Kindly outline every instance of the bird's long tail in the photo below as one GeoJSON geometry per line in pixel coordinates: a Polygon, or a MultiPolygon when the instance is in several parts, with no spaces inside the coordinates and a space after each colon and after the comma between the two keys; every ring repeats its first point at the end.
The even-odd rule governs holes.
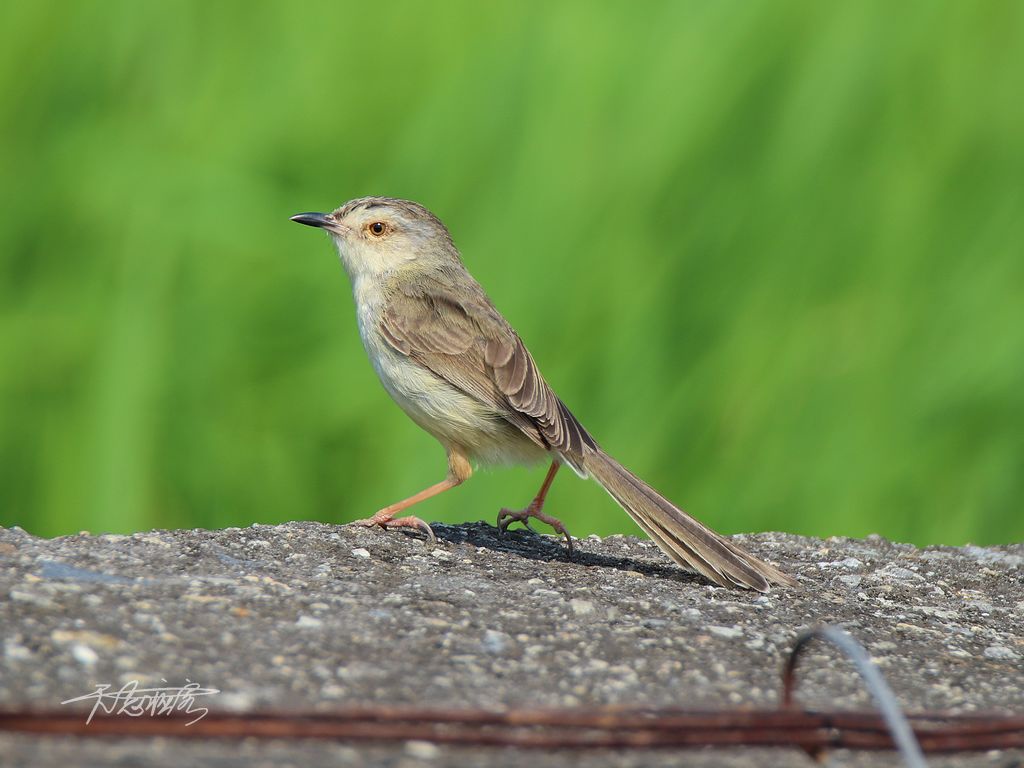
{"type": "Polygon", "coordinates": [[[582,464],[585,471],[597,481],[668,556],[678,564],[698,572],[719,585],[741,587],[767,592],[771,585],[796,586],[795,580],[775,567],[750,555],[685,513],[599,448],[596,452],[588,451],[582,464]]]}

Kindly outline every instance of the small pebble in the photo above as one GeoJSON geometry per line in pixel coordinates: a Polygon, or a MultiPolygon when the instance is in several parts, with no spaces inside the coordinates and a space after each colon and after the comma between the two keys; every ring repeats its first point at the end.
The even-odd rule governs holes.
{"type": "Polygon", "coordinates": [[[572,599],[570,602],[570,607],[576,615],[588,615],[594,613],[594,605],[592,601],[580,599],[572,599]]]}
{"type": "Polygon", "coordinates": [[[95,665],[99,658],[97,653],[93,649],[86,645],[82,644],[74,644],[71,648],[71,653],[73,657],[77,661],[84,666],[91,666],[95,665]]]}
{"type": "Polygon", "coordinates": [[[557,598],[561,598],[561,594],[554,590],[540,588],[533,591],[533,595],[540,597],[557,598]]]}
{"type": "Polygon", "coordinates": [[[733,639],[739,638],[743,636],[743,630],[738,627],[710,626],[707,628],[710,633],[722,638],[733,639]]]}
{"type": "Polygon", "coordinates": [[[995,660],[1016,660],[1020,658],[1020,654],[1008,647],[997,645],[987,647],[984,651],[984,657],[995,660]]]}
{"type": "Polygon", "coordinates": [[[505,633],[494,630],[485,631],[482,643],[484,650],[488,653],[496,655],[503,653],[508,647],[512,639],[505,633]]]}
{"type": "Polygon", "coordinates": [[[439,756],[440,750],[438,746],[431,742],[419,740],[407,741],[405,747],[405,753],[411,757],[422,760],[434,760],[439,756]]]}

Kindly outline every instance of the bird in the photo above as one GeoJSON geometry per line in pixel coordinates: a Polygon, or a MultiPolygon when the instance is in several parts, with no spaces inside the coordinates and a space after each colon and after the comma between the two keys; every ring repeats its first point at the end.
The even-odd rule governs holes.
{"type": "Polygon", "coordinates": [[[572,539],[562,522],[544,512],[545,498],[558,470],[564,463],[582,478],[594,478],[656,544],[679,566],[698,573],[716,585],[768,592],[771,585],[796,586],[796,581],[778,568],[755,557],[693,518],[609,455],[548,385],[523,341],[466,268],[446,225],[422,204],[397,198],[370,196],[351,200],[329,213],[307,212],[291,216],[291,221],[324,230],[329,236],[351,283],[360,337],[371,363],[386,391],[410,419],[440,442],[447,454],[446,478],[355,523],[366,526],[418,529],[434,541],[433,529],[420,518],[399,513],[468,480],[476,466],[551,464],[533,501],[523,509],[501,509],[496,523],[501,533],[518,520],[528,527],[530,517],[545,523],[566,538],[571,556],[572,539]]]}

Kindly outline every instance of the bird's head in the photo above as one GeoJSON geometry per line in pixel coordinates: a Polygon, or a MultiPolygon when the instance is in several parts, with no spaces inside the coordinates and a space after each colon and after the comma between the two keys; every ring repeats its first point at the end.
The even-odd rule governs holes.
{"type": "Polygon", "coordinates": [[[420,268],[428,269],[458,261],[458,254],[444,224],[426,208],[414,202],[384,197],[366,197],[349,201],[330,213],[303,213],[290,217],[295,222],[324,229],[334,242],[347,272],[352,279],[372,275],[381,276],[414,264],[420,268]]]}

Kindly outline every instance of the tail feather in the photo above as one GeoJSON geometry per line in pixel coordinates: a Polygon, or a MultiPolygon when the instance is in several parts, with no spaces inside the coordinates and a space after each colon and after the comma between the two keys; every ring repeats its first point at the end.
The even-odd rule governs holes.
{"type": "Polygon", "coordinates": [[[582,468],[605,489],[664,552],[678,564],[696,571],[719,585],[741,587],[767,592],[772,584],[794,587],[797,582],[785,573],[747,553],[702,524],[677,507],[608,455],[599,450],[586,453],[582,468]]]}

